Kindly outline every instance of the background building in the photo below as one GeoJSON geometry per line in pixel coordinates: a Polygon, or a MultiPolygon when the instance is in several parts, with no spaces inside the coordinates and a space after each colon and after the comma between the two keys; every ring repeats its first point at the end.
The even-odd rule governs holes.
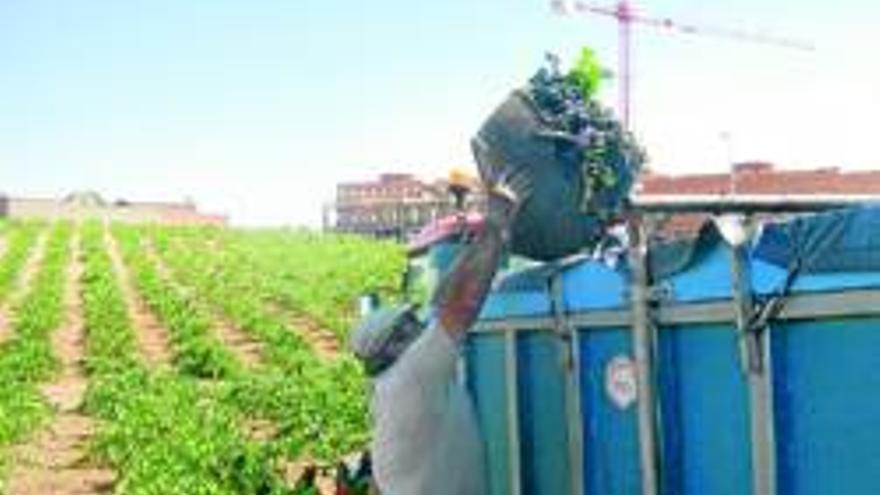
{"type": "MultiPolygon", "coordinates": [[[[376,181],[342,183],[337,186],[336,200],[325,216],[325,227],[338,231],[382,237],[405,239],[426,224],[453,213],[454,205],[447,180],[423,181],[410,174],[389,173],[380,175],[376,181]]],[[[483,211],[485,199],[474,179],[472,193],[468,195],[465,208],[469,210],[483,211]]]]}
{"type": "MultiPolygon", "coordinates": [[[[734,165],[729,173],[682,175],[678,176],[649,173],[645,174],[637,187],[641,195],[763,195],[880,195],[880,171],[842,171],[837,168],[826,168],[806,170],[789,170],[777,169],[773,164],[765,162],[748,162],[734,165]]],[[[703,214],[688,214],[669,217],[661,223],[661,232],[667,237],[680,237],[694,234],[708,216],[703,214]]]]}
{"type": "MultiPolygon", "coordinates": [[[[325,209],[325,228],[340,231],[381,237],[408,238],[426,224],[450,214],[455,210],[449,190],[449,182],[445,180],[423,181],[412,175],[390,173],[380,175],[376,181],[343,183],[338,185],[336,202],[325,209]]],[[[837,168],[798,170],[777,169],[773,164],[766,162],[747,162],[734,165],[729,172],[709,174],[667,175],[648,172],[643,175],[636,187],[640,195],[794,195],[880,195],[880,171],[843,171],[837,168]]],[[[660,235],[668,238],[694,235],[707,218],[706,214],[684,214],[666,217],[660,224],[660,235]]],[[[466,208],[473,211],[485,211],[485,198],[474,179],[473,191],[477,191],[469,196],[466,208]]]]}
{"type": "Polygon", "coordinates": [[[227,218],[222,215],[208,214],[198,211],[196,206],[192,201],[177,202],[132,202],[124,200],[108,202],[95,192],[77,192],[60,199],[48,198],[28,198],[0,195],[0,217],[27,219],[74,219],[97,218],[132,223],[150,223],[192,225],[213,225],[226,226],[227,218]]]}

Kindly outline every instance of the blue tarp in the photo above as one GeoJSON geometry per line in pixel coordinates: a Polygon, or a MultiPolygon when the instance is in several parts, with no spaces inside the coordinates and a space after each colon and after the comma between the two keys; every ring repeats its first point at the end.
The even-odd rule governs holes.
{"type": "Polygon", "coordinates": [[[754,251],[754,257],[782,268],[798,266],[799,272],[804,273],[880,271],[880,206],[870,206],[861,208],[847,209],[800,217],[786,222],[766,224],[754,251]]]}
{"type": "MultiPolygon", "coordinates": [[[[798,270],[790,292],[815,292],[880,286],[880,205],[801,216],[787,221],[766,224],[754,241],[751,257],[752,287],[758,295],[776,294],[782,290],[790,270],[798,270]]],[[[563,272],[564,311],[571,312],[624,307],[628,304],[628,268],[624,258],[616,270],[585,256],[549,263],[505,277],[490,297],[482,315],[482,319],[550,315],[552,306],[549,285],[554,274],[563,272]]],[[[729,298],[731,293],[728,249],[713,222],[706,222],[695,238],[652,246],[649,262],[653,279],[659,287],[670,289],[669,299],[678,302],[692,302],[729,298]]]]}

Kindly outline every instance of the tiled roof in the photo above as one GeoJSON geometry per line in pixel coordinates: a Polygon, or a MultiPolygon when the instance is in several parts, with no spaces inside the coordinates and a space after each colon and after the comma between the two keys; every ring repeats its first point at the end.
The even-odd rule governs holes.
{"type": "Polygon", "coordinates": [[[768,163],[743,163],[735,166],[732,173],[715,174],[671,175],[649,174],[642,177],[641,184],[641,192],[645,194],[728,194],[732,192],[745,194],[880,194],[880,171],[842,171],[836,168],[829,168],[806,170],[785,170],[777,169],[768,163]]]}
{"type": "MultiPolygon", "coordinates": [[[[880,194],[880,170],[862,171],[842,171],[837,168],[828,168],[805,170],[777,169],[772,164],[764,162],[751,162],[735,165],[730,173],[679,175],[646,174],[640,179],[639,193],[645,195],[674,194],[678,195],[729,194],[733,193],[754,195],[769,194],[796,194],[851,195],[880,194]]],[[[695,233],[706,215],[690,214],[677,216],[666,221],[661,229],[667,234],[678,235],[695,233]]]]}

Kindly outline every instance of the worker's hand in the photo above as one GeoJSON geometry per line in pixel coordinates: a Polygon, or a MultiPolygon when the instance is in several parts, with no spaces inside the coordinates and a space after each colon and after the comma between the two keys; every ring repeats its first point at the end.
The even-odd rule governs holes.
{"type": "Polygon", "coordinates": [[[528,198],[531,190],[528,175],[521,169],[504,175],[490,185],[488,190],[487,219],[488,226],[502,229],[504,233],[508,232],[520,208],[528,198]]]}

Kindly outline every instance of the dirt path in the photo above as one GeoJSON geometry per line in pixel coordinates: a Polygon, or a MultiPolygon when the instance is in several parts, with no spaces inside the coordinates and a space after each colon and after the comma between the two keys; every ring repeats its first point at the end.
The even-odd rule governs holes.
{"type": "Polygon", "coordinates": [[[136,291],[130,274],[121,257],[119,246],[109,230],[105,228],[105,243],[128,310],[128,314],[132,322],[140,352],[147,363],[153,366],[162,366],[171,364],[173,356],[170,345],[169,332],[159,321],[136,291]]]}
{"type": "Polygon", "coordinates": [[[315,352],[321,359],[329,361],[337,359],[342,352],[339,341],[334,333],[330,330],[323,327],[313,319],[307,316],[299,314],[295,314],[291,311],[276,306],[274,310],[281,314],[291,329],[299,334],[306,342],[310,344],[315,352]]]}
{"type": "MultiPolygon", "coordinates": [[[[278,470],[288,486],[295,486],[300,479],[304,474],[307,467],[311,466],[318,467],[319,464],[304,460],[299,460],[295,461],[287,460],[280,463],[278,470]]],[[[317,473],[315,480],[315,486],[317,487],[319,495],[331,495],[336,493],[335,482],[332,471],[319,467],[317,473]]]]}
{"type": "Polygon", "coordinates": [[[263,352],[261,343],[253,339],[239,328],[233,325],[227,320],[215,314],[212,317],[214,332],[224,345],[232,350],[233,354],[243,363],[248,366],[255,366],[261,364],[263,357],[263,352]]]}
{"type": "Polygon", "coordinates": [[[77,495],[110,493],[115,475],[108,469],[88,464],[87,456],[87,444],[95,428],[94,421],[79,411],[88,383],[82,364],[84,354],[85,336],[79,278],[82,268],[78,247],[78,239],[74,236],[74,252],[68,271],[68,279],[65,290],[66,321],[52,336],[54,349],[61,362],[61,373],[57,380],[42,387],[42,393],[57,413],[49,427],[39,433],[28,443],[17,448],[14,455],[15,462],[8,490],[9,495],[51,494],[56,495],[77,495]]]}
{"type": "MultiPolygon", "coordinates": [[[[212,324],[212,330],[219,340],[232,352],[234,356],[247,366],[257,366],[262,362],[263,356],[262,343],[256,340],[246,332],[221,315],[216,311],[211,311],[211,308],[206,308],[210,313],[212,324]]],[[[173,272],[159,255],[152,244],[147,241],[145,248],[148,255],[155,265],[158,272],[163,279],[186,291],[195,290],[180,283],[173,272]]]]}
{"type": "Polygon", "coordinates": [[[17,276],[15,283],[5,301],[0,302],[0,343],[6,342],[12,335],[12,309],[17,302],[22,298],[39,267],[45,250],[44,248],[48,238],[48,228],[41,233],[30,250],[24,265],[17,276]]]}

